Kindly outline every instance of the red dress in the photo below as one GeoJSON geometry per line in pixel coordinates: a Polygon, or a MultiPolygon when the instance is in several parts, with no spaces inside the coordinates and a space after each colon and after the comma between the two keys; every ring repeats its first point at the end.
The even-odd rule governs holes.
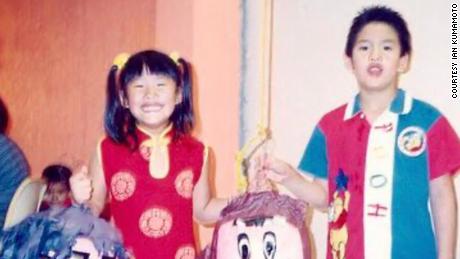
{"type": "Polygon", "coordinates": [[[194,259],[196,254],[193,230],[193,217],[192,194],[193,188],[200,176],[206,153],[206,149],[202,143],[190,136],[183,136],[176,140],[171,140],[172,131],[168,132],[162,139],[167,161],[167,175],[160,179],[154,177],[155,173],[151,155],[156,154],[153,149],[157,147],[148,144],[153,140],[145,133],[138,129],[137,133],[140,145],[138,149],[133,151],[126,146],[118,144],[106,137],[101,143],[101,157],[107,188],[110,194],[110,208],[115,224],[123,235],[125,246],[132,251],[137,259],[147,259],[151,258],[160,259],[194,259]]]}

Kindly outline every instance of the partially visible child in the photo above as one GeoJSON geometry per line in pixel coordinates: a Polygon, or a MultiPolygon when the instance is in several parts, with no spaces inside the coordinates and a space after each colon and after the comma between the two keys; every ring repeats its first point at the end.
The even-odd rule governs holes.
{"type": "Polygon", "coordinates": [[[329,209],[328,259],[397,258],[453,259],[456,239],[456,201],[452,175],[460,169],[460,141],[447,119],[433,106],[412,97],[402,89],[398,89],[398,76],[408,69],[411,50],[410,34],[405,21],[398,13],[388,7],[376,6],[365,9],[355,17],[349,32],[345,50],[345,60],[348,68],[355,76],[360,93],[348,103],[324,115],[314,130],[299,166],[300,171],[312,174],[315,178],[314,182],[305,181],[290,165],[272,158],[266,165],[271,171],[268,175],[271,179],[280,182],[299,197],[316,207],[329,209]]]}
{"type": "MultiPolygon", "coordinates": [[[[123,247],[120,235],[113,226],[104,220],[94,216],[91,212],[89,208],[82,206],[71,206],[69,179],[72,173],[69,167],[59,164],[53,164],[45,168],[42,174],[42,178],[46,181],[47,189],[42,203],[40,208],[40,212],[32,214],[19,223],[10,228],[6,231],[0,233],[0,258],[15,258],[19,259],[38,258],[78,258],[72,251],[75,247],[76,240],[81,237],[90,240],[100,254],[115,256],[110,258],[125,259],[127,256],[123,247]]],[[[84,248],[82,252],[90,252],[84,248]]],[[[104,256],[101,258],[108,258],[104,256]]]]}
{"type": "Polygon", "coordinates": [[[0,97],[0,230],[3,229],[5,218],[11,201],[17,189],[23,180],[29,175],[30,167],[24,154],[18,145],[7,135],[7,131],[9,119],[8,111],[6,105],[0,97]]]}
{"type": "Polygon", "coordinates": [[[70,168],[66,166],[58,164],[53,164],[45,168],[42,174],[42,178],[46,181],[47,187],[42,204],[39,210],[52,209],[65,208],[71,205],[70,193],[70,187],[69,180],[72,173],[70,168]]]}

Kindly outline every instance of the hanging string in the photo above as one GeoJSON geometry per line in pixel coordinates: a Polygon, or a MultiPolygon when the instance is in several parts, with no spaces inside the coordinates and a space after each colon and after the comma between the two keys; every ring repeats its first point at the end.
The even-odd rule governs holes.
{"type": "Polygon", "coordinates": [[[247,161],[259,148],[263,146],[270,137],[270,131],[269,127],[270,121],[270,99],[271,77],[272,27],[273,0],[262,0],[260,10],[263,12],[260,18],[261,33],[259,35],[259,50],[260,52],[258,77],[259,87],[259,120],[257,124],[257,131],[256,135],[249,139],[240,150],[236,153],[237,183],[237,188],[240,193],[246,191],[248,184],[247,176],[244,171],[247,166],[247,161]]]}

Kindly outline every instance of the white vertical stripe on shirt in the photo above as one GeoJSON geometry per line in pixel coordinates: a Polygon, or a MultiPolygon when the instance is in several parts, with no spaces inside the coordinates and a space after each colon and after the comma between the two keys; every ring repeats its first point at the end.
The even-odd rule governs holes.
{"type": "Polygon", "coordinates": [[[386,110],[373,124],[370,131],[368,142],[366,157],[364,191],[364,216],[364,248],[365,258],[380,259],[386,259],[391,258],[391,245],[392,241],[391,226],[392,191],[396,136],[398,117],[399,115],[386,110]]]}

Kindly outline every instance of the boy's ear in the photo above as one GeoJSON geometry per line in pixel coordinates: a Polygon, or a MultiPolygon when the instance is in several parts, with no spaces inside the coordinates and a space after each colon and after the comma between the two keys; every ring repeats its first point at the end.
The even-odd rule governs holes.
{"type": "Polygon", "coordinates": [[[123,107],[127,109],[129,108],[128,100],[127,99],[124,95],[122,91],[120,89],[119,94],[119,99],[122,106],[123,107]]]}
{"type": "Polygon", "coordinates": [[[353,65],[351,57],[350,57],[345,54],[343,56],[343,60],[346,68],[351,71],[353,71],[353,65]]]}
{"type": "Polygon", "coordinates": [[[405,54],[405,55],[400,57],[398,69],[398,73],[403,73],[407,72],[409,68],[410,60],[409,54],[405,54]]]}

